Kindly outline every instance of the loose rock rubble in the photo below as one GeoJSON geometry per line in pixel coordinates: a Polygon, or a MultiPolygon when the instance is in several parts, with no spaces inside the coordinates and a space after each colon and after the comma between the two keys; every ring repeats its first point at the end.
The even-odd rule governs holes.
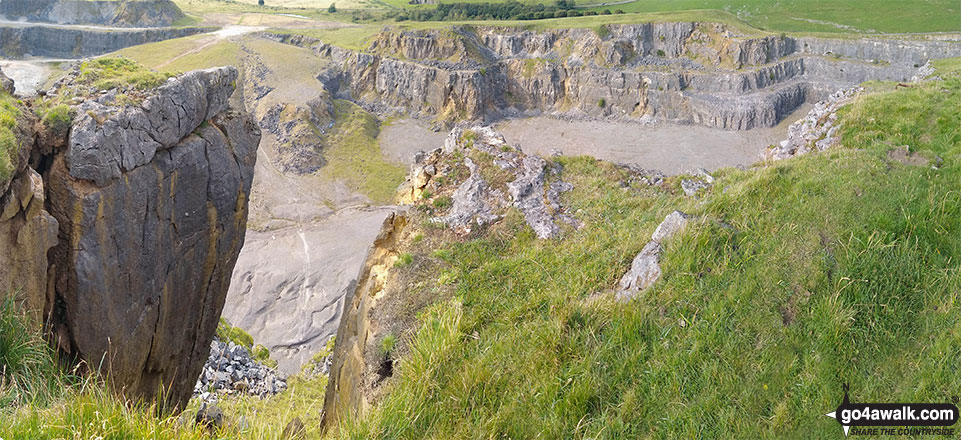
{"type": "Polygon", "coordinates": [[[690,174],[694,177],[691,179],[682,179],[681,184],[682,189],[687,196],[693,196],[702,190],[710,188],[714,182],[714,178],[707,171],[702,168],[699,168],[690,174]]]}
{"type": "Polygon", "coordinates": [[[215,339],[211,344],[211,353],[194,388],[194,397],[198,397],[205,402],[216,401],[219,395],[230,394],[245,394],[262,397],[279,393],[287,388],[286,380],[281,373],[259,363],[252,358],[246,348],[232,343],[225,343],[215,339]]]}
{"type": "Polygon", "coordinates": [[[628,187],[635,183],[641,184],[647,186],[657,186],[663,183],[667,176],[663,173],[657,170],[648,170],[632,164],[620,163],[616,165],[628,171],[627,178],[621,182],[621,187],[628,187]]]}
{"type": "Polygon", "coordinates": [[[455,127],[446,140],[444,148],[417,155],[408,182],[410,192],[407,202],[419,200],[427,190],[440,189],[439,179],[450,174],[454,171],[450,163],[444,161],[458,155],[469,156],[475,152],[483,153],[484,163],[479,163],[477,158],[466,157],[461,161],[470,174],[451,195],[452,206],[446,214],[433,218],[434,222],[441,223],[460,233],[469,233],[474,225],[481,226],[493,223],[501,219],[506,208],[513,207],[521,212],[538,237],[544,239],[557,237],[561,231],[560,222],[576,228],[582,226],[581,222],[570,216],[560,202],[560,194],[574,188],[572,184],[560,180],[561,166],[537,156],[526,155],[519,149],[509,146],[501,135],[488,127],[475,127],[468,129],[455,127]],[[482,177],[482,168],[490,168],[509,173],[510,181],[498,186],[482,177]]]}
{"type": "Polygon", "coordinates": [[[615,293],[615,298],[620,301],[630,301],[637,293],[650,287],[659,279],[662,273],[659,264],[663,249],[661,244],[683,230],[693,217],[680,211],[675,210],[660,223],[651,236],[651,240],[633,260],[630,270],[622,276],[615,293]]]}
{"type": "Polygon", "coordinates": [[[835,145],[840,140],[839,129],[837,122],[837,111],[852,100],[864,88],[857,87],[849,89],[840,90],[831,95],[827,100],[818,102],[810,112],[803,118],[793,123],[788,130],[788,138],[780,143],[780,145],[769,149],[765,154],[770,160],[779,160],[808,153],[812,151],[823,151],[835,145]]]}

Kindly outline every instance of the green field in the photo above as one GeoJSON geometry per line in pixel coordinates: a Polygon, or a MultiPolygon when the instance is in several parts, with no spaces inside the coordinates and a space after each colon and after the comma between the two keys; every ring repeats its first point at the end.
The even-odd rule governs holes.
{"type": "MultiPolygon", "coordinates": [[[[773,32],[837,32],[876,33],[961,32],[961,4],[953,0],[783,0],[779,1],[759,0],[636,0],[623,3],[617,0],[579,0],[579,7],[601,12],[605,10],[641,13],[692,11],[720,11],[728,13],[757,28],[773,32]]],[[[189,13],[228,12],[294,13],[324,20],[349,21],[353,16],[340,14],[326,14],[326,7],[335,2],[339,9],[368,10],[396,10],[408,8],[433,8],[433,5],[410,5],[407,0],[272,0],[268,0],[267,7],[258,7],[255,0],[244,0],[240,3],[227,3],[215,0],[178,0],[178,4],[189,13]]],[[[481,2],[478,0],[439,0],[443,3],[454,2],[481,2]]],[[[615,14],[605,20],[622,21],[615,14]]],[[[548,4],[553,2],[537,0],[548,4]]],[[[505,0],[492,0],[496,3],[505,0]]]]}

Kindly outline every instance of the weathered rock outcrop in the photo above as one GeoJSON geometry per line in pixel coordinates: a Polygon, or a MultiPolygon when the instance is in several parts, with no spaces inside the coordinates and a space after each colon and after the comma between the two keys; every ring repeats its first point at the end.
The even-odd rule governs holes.
{"type": "Polygon", "coordinates": [[[826,99],[815,104],[814,108],[804,117],[791,124],[788,130],[788,137],[778,145],[767,150],[764,154],[766,158],[773,160],[779,160],[816,151],[823,151],[833,146],[840,141],[838,118],[837,111],[852,100],[863,88],[857,87],[850,89],[837,91],[826,99]]]}
{"type": "Polygon", "coordinates": [[[73,178],[93,181],[100,187],[128,172],[151,161],[158,151],[171,148],[203,123],[227,109],[228,100],[233,91],[238,75],[234,68],[224,68],[189,72],[161,86],[139,106],[127,106],[119,109],[112,103],[106,104],[91,100],[84,101],[78,108],[78,118],[74,121],[65,155],[66,164],[73,178]]]}
{"type": "Polygon", "coordinates": [[[66,24],[87,24],[126,27],[155,27],[168,26],[185,17],[183,13],[172,0],[3,0],[0,4],[0,15],[9,20],[24,20],[66,24]]]}
{"type": "Polygon", "coordinates": [[[353,288],[370,246],[374,241],[384,220],[394,214],[393,207],[361,210],[343,210],[321,224],[265,232],[249,231],[233,275],[223,315],[229,321],[251,333],[258,343],[269,348],[272,358],[278,362],[278,369],[287,374],[294,374],[326,345],[329,336],[336,333],[342,317],[344,299],[353,288]],[[354,241],[364,243],[359,253],[354,241]]]}
{"type": "Polygon", "coordinates": [[[683,230],[691,220],[691,216],[676,210],[665,217],[652,234],[651,239],[633,260],[630,269],[621,278],[615,292],[615,298],[620,301],[628,301],[640,292],[652,286],[662,275],[660,264],[661,256],[664,251],[662,244],[683,230]]]}
{"type": "Polygon", "coordinates": [[[226,107],[238,73],[232,67],[191,72],[167,81],[139,105],[114,106],[87,100],[72,126],[66,148],[44,159],[53,165],[43,174],[47,189],[46,207],[59,224],[59,242],[51,252],[50,272],[54,277],[46,297],[45,314],[56,345],[67,357],[84,361],[87,369],[100,371],[108,376],[110,385],[133,399],[154,399],[162,396],[168,407],[181,408],[187,403],[205,359],[220,316],[234,264],[244,242],[249,194],[260,131],[250,116],[226,107]]]}
{"type": "Polygon", "coordinates": [[[637,120],[645,116],[735,130],[773,126],[803,103],[819,101],[840,88],[849,88],[867,80],[906,81],[928,59],[961,55],[961,43],[944,41],[898,40],[855,41],[777,36],[742,36],[720,24],[680,22],[605,26],[603,32],[587,29],[559,29],[540,31],[493,27],[457,28],[450,31],[385,31],[377,36],[367,51],[356,52],[338,48],[305,36],[265,34],[272,39],[313,49],[316,54],[333,59],[330,69],[318,75],[332,93],[349,98],[379,112],[401,111],[432,117],[445,122],[495,119],[505,114],[544,112],[571,117],[598,117],[637,120]]]}
{"type": "Polygon", "coordinates": [[[356,288],[349,292],[344,301],[344,313],[338,329],[330,369],[323,410],[322,429],[328,429],[346,418],[362,414],[369,405],[365,389],[369,388],[380,362],[374,341],[370,337],[373,329],[370,314],[377,304],[391,271],[399,257],[398,243],[407,224],[407,216],[399,213],[390,216],[386,219],[365,263],[357,282],[356,288]]]}
{"type": "MultiPolygon", "coordinates": [[[[35,56],[59,58],[76,58],[100,55],[132,46],[174,38],[178,38],[205,32],[211,29],[198,27],[118,30],[114,29],[104,30],[82,27],[67,27],[48,25],[22,24],[5,24],[0,27],[0,56],[7,58],[20,58],[28,56],[35,56]]],[[[4,0],[0,5],[7,4],[4,0]]]]}
{"type": "Polygon", "coordinates": [[[26,167],[19,173],[2,199],[2,211],[0,211],[0,293],[4,294],[13,293],[18,301],[23,301],[27,309],[33,313],[35,318],[39,321],[47,299],[48,268],[47,251],[57,244],[58,222],[44,208],[45,198],[43,180],[32,168],[26,167]]]}
{"type": "Polygon", "coordinates": [[[561,180],[561,167],[537,156],[525,154],[521,151],[508,145],[502,136],[489,127],[476,126],[471,128],[455,127],[446,140],[444,148],[417,157],[404,190],[404,201],[409,202],[421,199],[427,190],[431,190],[433,195],[449,194],[452,205],[446,214],[432,219],[462,234],[472,233],[473,228],[489,225],[503,218],[506,208],[517,208],[540,239],[555,238],[561,234],[563,224],[577,229],[582,224],[569,215],[560,202],[560,194],[573,189],[572,185],[561,180]],[[454,180],[455,185],[439,185],[441,178],[454,180]],[[464,156],[462,164],[455,160],[454,156],[464,156]],[[458,182],[458,177],[465,174],[466,178],[458,182]],[[464,174],[458,167],[467,168],[464,174]]]}

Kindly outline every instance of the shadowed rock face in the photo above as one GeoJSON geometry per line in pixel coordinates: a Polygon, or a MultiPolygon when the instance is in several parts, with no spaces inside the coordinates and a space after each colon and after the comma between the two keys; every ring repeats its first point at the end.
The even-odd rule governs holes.
{"type": "Polygon", "coordinates": [[[247,207],[260,131],[249,115],[226,108],[238,72],[232,67],[191,72],[167,82],[139,107],[88,106],[74,124],[66,150],[55,157],[46,177],[49,210],[60,224],[59,243],[52,252],[55,281],[47,322],[61,351],[110,376],[110,385],[134,399],[154,400],[163,387],[164,404],[181,409],[189,398],[204,362],[224,303],[232,271],[245,237],[247,207]]]}
{"type": "MultiPolygon", "coordinates": [[[[43,182],[40,175],[27,165],[30,148],[21,148],[18,155],[10,158],[13,171],[7,179],[0,180],[0,295],[13,294],[16,300],[22,302],[39,322],[44,305],[47,288],[47,251],[57,243],[57,222],[45,209],[45,195],[43,182]]],[[[35,134],[32,129],[35,120],[26,108],[18,106],[19,114],[14,132],[18,145],[32,145],[35,134]]],[[[7,93],[12,92],[13,83],[0,71],[0,82],[7,93]]]]}

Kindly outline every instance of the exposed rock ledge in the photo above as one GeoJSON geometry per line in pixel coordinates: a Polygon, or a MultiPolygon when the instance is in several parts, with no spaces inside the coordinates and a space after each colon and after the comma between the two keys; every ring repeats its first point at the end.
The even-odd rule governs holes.
{"type": "Polygon", "coordinates": [[[162,388],[164,403],[171,408],[185,407],[206,358],[223,307],[230,276],[245,238],[248,196],[261,132],[250,116],[227,108],[227,98],[232,94],[237,73],[233,67],[192,72],[169,80],[166,84],[150,92],[142,105],[86,104],[72,126],[66,146],[47,144],[49,138],[41,133],[23,141],[25,157],[33,157],[29,167],[21,160],[22,171],[2,198],[5,207],[0,226],[0,248],[12,252],[0,258],[32,263],[14,275],[2,271],[4,285],[14,280],[28,287],[25,300],[35,313],[40,311],[64,359],[83,361],[87,370],[98,370],[109,376],[109,385],[134,400],[155,400],[162,388]],[[45,251],[54,243],[47,263],[45,251]]]}
{"type": "Polygon", "coordinates": [[[66,24],[86,24],[131,27],[145,27],[170,26],[185,16],[172,0],[3,0],[0,4],[0,15],[10,20],[24,20],[66,24]]]}
{"type": "Polygon", "coordinates": [[[385,30],[364,51],[350,51],[306,36],[263,34],[268,38],[312,49],[316,54],[334,61],[318,76],[332,95],[349,98],[377,112],[400,111],[448,122],[467,120],[488,123],[505,115],[545,113],[574,118],[608,118],[631,121],[653,116],[663,120],[734,130],[774,126],[804,102],[820,101],[839,88],[849,88],[867,80],[907,81],[926,60],[961,55],[961,43],[940,41],[855,41],[777,36],[744,37],[722,24],[681,22],[605,26],[603,33],[588,29],[556,29],[537,31],[499,27],[454,28],[454,32],[385,30]]]}

